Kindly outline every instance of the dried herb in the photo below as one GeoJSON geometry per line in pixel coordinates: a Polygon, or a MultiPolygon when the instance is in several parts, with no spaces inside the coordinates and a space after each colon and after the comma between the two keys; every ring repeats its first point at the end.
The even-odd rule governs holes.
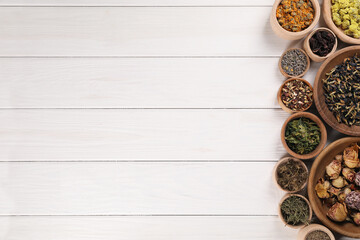
{"type": "Polygon", "coordinates": [[[326,30],[317,30],[319,31],[315,32],[309,40],[309,44],[311,49],[313,53],[321,57],[325,57],[326,56],[331,52],[334,47],[335,43],[335,36],[330,32],[326,30]]]}
{"type": "Polygon", "coordinates": [[[360,38],[360,14],[359,8],[360,10],[360,5],[359,0],[332,0],[332,5],[331,9],[332,13],[332,17],[333,21],[335,24],[343,29],[345,34],[352,37],[356,38],[360,38]]]}
{"type": "Polygon", "coordinates": [[[304,73],[307,67],[308,63],[307,56],[301,50],[297,49],[291,49],[286,52],[283,56],[281,60],[281,67],[285,73],[291,76],[295,77],[300,75],[304,73]]]}
{"type": "Polygon", "coordinates": [[[331,240],[331,239],[328,234],[324,232],[319,230],[316,230],[311,232],[306,235],[305,240],[331,240]]]}
{"type": "Polygon", "coordinates": [[[285,106],[294,111],[301,111],[306,109],[311,106],[313,100],[312,99],[313,93],[311,88],[303,81],[295,79],[286,83],[283,87],[281,91],[281,99],[285,106]]]}
{"type": "Polygon", "coordinates": [[[285,132],[285,139],[287,144],[290,149],[296,153],[301,155],[310,153],[316,149],[320,142],[321,134],[319,126],[313,121],[307,118],[298,118],[300,119],[295,119],[289,122],[286,127],[285,132]]]}
{"type": "Polygon", "coordinates": [[[327,78],[323,80],[323,86],[325,99],[328,109],[332,112],[339,123],[343,123],[349,126],[356,125],[360,125],[360,59],[356,55],[350,58],[345,58],[342,64],[338,65],[326,74],[327,78]]]}
{"type": "Polygon", "coordinates": [[[277,8],[276,15],[277,19],[279,23],[285,30],[293,32],[298,32],[303,30],[309,27],[313,21],[314,17],[315,11],[310,0],[282,0],[277,8]]]}
{"type": "Polygon", "coordinates": [[[277,168],[276,175],[277,173],[277,181],[280,186],[285,190],[290,191],[299,191],[306,181],[308,176],[307,171],[303,165],[299,162],[294,160],[295,159],[289,159],[289,160],[280,164],[277,168]]]}
{"type": "Polygon", "coordinates": [[[303,198],[296,196],[291,196],[289,197],[283,201],[280,207],[281,211],[281,213],[286,223],[295,226],[301,224],[308,224],[309,222],[309,217],[310,211],[309,207],[307,203],[303,198]]]}

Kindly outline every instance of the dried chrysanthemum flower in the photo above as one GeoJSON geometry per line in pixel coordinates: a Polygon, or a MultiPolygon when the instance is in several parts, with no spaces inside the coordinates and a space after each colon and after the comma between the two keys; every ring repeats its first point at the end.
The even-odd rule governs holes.
{"type": "Polygon", "coordinates": [[[356,191],[351,191],[346,197],[345,202],[348,207],[352,209],[359,210],[360,210],[360,193],[356,191]]]}
{"type": "Polygon", "coordinates": [[[342,174],[345,178],[347,180],[350,182],[353,182],[355,179],[355,173],[356,175],[355,171],[349,168],[343,168],[342,170],[342,174]]]}
{"type": "Polygon", "coordinates": [[[339,176],[339,177],[333,180],[332,181],[332,185],[337,188],[342,188],[347,185],[347,183],[345,179],[343,177],[339,176]]]}
{"type": "Polygon", "coordinates": [[[343,203],[338,203],[340,202],[336,203],[328,210],[327,216],[334,221],[338,222],[342,222],[346,220],[348,212],[345,204],[343,203]]]}
{"type": "Polygon", "coordinates": [[[345,149],[343,153],[343,157],[345,165],[350,168],[356,168],[359,162],[358,155],[358,147],[356,144],[352,146],[345,149]]]}
{"type": "Polygon", "coordinates": [[[326,166],[326,173],[330,178],[331,179],[335,179],[339,177],[342,168],[341,165],[341,161],[337,160],[333,160],[330,164],[326,166]]]}
{"type": "Polygon", "coordinates": [[[352,214],[352,216],[353,220],[356,225],[360,225],[360,213],[359,212],[357,213],[352,214]]]}
{"type": "Polygon", "coordinates": [[[324,179],[320,179],[315,187],[315,190],[319,198],[329,198],[330,196],[330,195],[327,190],[330,188],[330,183],[328,181],[324,181],[324,179]]]}

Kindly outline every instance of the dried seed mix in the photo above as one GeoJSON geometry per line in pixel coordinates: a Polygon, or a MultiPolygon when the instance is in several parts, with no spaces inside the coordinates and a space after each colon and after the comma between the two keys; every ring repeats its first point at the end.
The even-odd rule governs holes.
{"type": "Polygon", "coordinates": [[[285,106],[294,111],[301,111],[306,109],[311,106],[313,99],[313,93],[311,88],[304,81],[296,79],[294,79],[284,84],[283,88],[281,90],[281,99],[285,106]]]}

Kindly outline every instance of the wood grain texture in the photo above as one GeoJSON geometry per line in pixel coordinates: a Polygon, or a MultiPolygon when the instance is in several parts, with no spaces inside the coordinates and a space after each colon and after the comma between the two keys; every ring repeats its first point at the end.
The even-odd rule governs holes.
{"type": "Polygon", "coordinates": [[[242,7],[238,8],[226,7],[219,8],[205,7],[174,7],[147,8],[137,7],[129,8],[77,7],[5,7],[0,9],[0,56],[151,56],[280,56],[283,50],[293,43],[279,39],[273,34],[269,24],[270,7],[242,7]]]}
{"type": "Polygon", "coordinates": [[[43,110],[0,110],[0,159],[4,161],[53,160],[145,160],[258,160],[271,161],[280,159],[286,153],[281,144],[280,137],[281,125],[289,115],[281,110],[249,110],[245,109],[235,110],[224,110],[220,109],[212,110],[199,109],[189,110],[161,110],[150,109],[146,110],[126,109],[93,109],[83,110],[69,109],[43,110]]]}
{"type": "Polygon", "coordinates": [[[62,240],[66,239],[89,240],[148,240],[191,239],[223,240],[242,239],[246,240],[251,239],[259,239],[266,240],[270,239],[285,240],[296,238],[296,231],[285,228],[277,217],[269,216],[263,216],[259,217],[30,217],[0,217],[0,236],[2,239],[23,240],[25,235],[27,240],[62,240]]]}
{"type": "MultiPolygon", "coordinates": [[[[176,6],[229,6],[233,7],[242,6],[272,6],[274,0],[100,0],[36,0],[0,0],[0,6],[112,6],[110,7],[119,6],[176,6]]],[[[319,0],[320,4],[323,0],[319,0]]]]}
{"type": "Polygon", "coordinates": [[[113,6],[177,6],[233,6],[231,7],[240,6],[270,6],[273,4],[273,0],[99,0],[35,0],[0,0],[0,6],[113,6]]]}
{"type": "MultiPolygon", "coordinates": [[[[279,108],[276,98],[276,92],[284,80],[277,67],[278,58],[144,58],[24,58],[0,58],[0,78],[7,81],[0,81],[0,108],[7,108],[114,108],[273,108],[279,108]],[[259,65],[262,72],[261,76],[253,73],[259,72],[259,65]]],[[[313,82],[318,64],[313,64],[305,78],[313,82]]]]}
{"type": "Polygon", "coordinates": [[[2,184],[0,198],[0,215],[163,215],[277,215],[277,205],[283,193],[273,185],[271,175],[275,163],[258,162],[254,163],[248,162],[186,163],[65,163],[0,163],[0,180],[2,184]]]}

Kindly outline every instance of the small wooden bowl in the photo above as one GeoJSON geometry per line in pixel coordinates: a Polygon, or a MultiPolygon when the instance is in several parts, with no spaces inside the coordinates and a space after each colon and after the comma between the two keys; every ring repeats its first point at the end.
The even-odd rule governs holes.
{"type": "Polygon", "coordinates": [[[354,223],[347,222],[341,223],[335,222],[329,219],[326,214],[327,214],[329,208],[325,205],[322,204],[322,200],[318,198],[318,197],[315,191],[315,187],[317,183],[317,181],[325,175],[325,169],[328,164],[334,159],[336,155],[343,152],[344,149],[349,146],[353,143],[360,142],[360,137],[346,137],[338,140],[332,143],[325,148],[315,160],[312,166],[310,173],[308,187],[308,194],[310,202],[316,215],[320,221],[324,224],[330,229],[343,235],[354,238],[360,238],[360,227],[355,225],[354,223]]]}
{"type": "Polygon", "coordinates": [[[289,40],[296,40],[300,39],[304,37],[311,32],[311,31],[317,24],[320,18],[321,11],[320,9],[320,5],[318,1],[319,0],[311,0],[313,7],[315,12],[313,21],[308,28],[305,29],[299,32],[293,32],[285,30],[278,22],[277,18],[276,17],[276,11],[278,6],[282,0],[276,0],[274,4],[273,3],[272,11],[270,17],[270,23],[271,27],[275,34],[279,36],[281,38],[289,40]]]}
{"type": "Polygon", "coordinates": [[[295,111],[287,107],[283,102],[281,98],[281,92],[286,83],[287,83],[293,80],[299,80],[303,82],[309,86],[312,92],[313,92],[313,89],[310,83],[307,81],[303,79],[299,78],[291,78],[287,80],[280,86],[280,87],[277,94],[277,99],[280,106],[283,110],[291,114],[294,113],[299,112],[303,112],[309,109],[311,106],[313,102],[313,97],[312,99],[312,103],[306,108],[300,111],[295,111]]]}
{"type": "Polygon", "coordinates": [[[327,133],[325,125],[322,122],[318,117],[311,113],[307,112],[300,112],[292,115],[285,121],[282,127],[281,132],[281,140],[284,147],[288,153],[292,156],[296,158],[303,159],[309,159],[314,157],[320,153],[324,147],[326,143],[327,139],[327,133]],[[319,144],[316,149],[312,152],[304,155],[298,154],[291,150],[288,146],[285,139],[285,132],[287,124],[292,120],[297,119],[302,117],[307,118],[313,121],[319,126],[321,134],[321,139],[319,144]]]}
{"type": "Polygon", "coordinates": [[[305,51],[299,48],[289,48],[291,49],[287,49],[281,56],[279,60],[278,65],[280,71],[282,75],[288,78],[299,78],[305,75],[308,70],[309,70],[310,66],[310,61],[309,57],[305,51]],[[307,61],[307,66],[304,72],[301,74],[297,76],[293,76],[286,73],[283,69],[281,65],[282,60],[284,56],[287,52],[291,50],[295,50],[300,50],[300,51],[305,54],[307,61]]]}
{"type": "Polygon", "coordinates": [[[281,220],[285,225],[286,226],[287,226],[294,229],[299,229],[305,226],[305,224],[293,225],[287,224],[284,219],[281,212],[281,204],[288,198],[292,196],[296,196],[300,197],[305,200],[309,207],[309,224],[312,217],[312,208],[310,202],[303,196],[299,194],[286,194],[281,200],[278,207],[278,213],[281,220]]]}
{"type": "Polygon", "coordinates": [[[323,17],[327,25],[338,37],[338,38],[344,42],[351,44],[360,44],[360,39],[357,39],[349,36],[344,33],[344,30],[336,26],[332,19],[331,7],[332,5],[331,0],[323,0],[323,17]]]}
{"type": "Polygon", "coordinates": [[[352,126],[350,127],[345,124],[338,122],[332,112],[328,108],[325,102],[324,92],[322,79],[326,79],[326,73],[330,72],[335,66],[341,64],[345,58],[354,56],[357,53],[360,57],[360,46],[351,46],[338,51],[331,56],[323,63],[319,69],[315,79],[314,86],[314,99],[315,105],[319,113],[325,122],[329,125],[334,129],[342,133],[353,136],[360,136],[360,126],[352,126]]]}
{"type": "Polygon", "coordinates": [[[291,159],[295,161],[300,163],[303,166],[307,173],[307,175],[309,175],[309,171],[304,162],[296,158],[290,157],[287,157],[280,159],[274,167],[272,177],[273,175],[273,180],[275,184],[279,189],[288,193],[295,193],[300,191],[304,189],[308,181],[308,179],[306,180],[299,190],[295,191],[289,191],[285,189],[282,188],[279,184],[277,180],[278,179],[277,174],[277,169],[281,164],[290,160],[291,159]]]}
{"type": "Polygon", "coordinates": [[[317,231],[321,231],[326,233],[330,238],[330,240],[335,240],[335,238],[333,234],[329,229],[324,226],[317,224],[311,224],[299,230],[297,238],[297,240],[306,240],[307,235],[312,232],[317,231]]]}
{"type": "Polygon", "coordinates": [[[303,46],[308,56],[315,62],[322,62],[324,61],[336,51],[337,47],[337,38],[334,32],[327,28],[320,28],[316,29],[311,33],[308,35],[304,41],[304,42],[303,46]],[[310,47],[309,41],[312,36],[318,31],[321,31],[319,30],[327,31],[331,33],[335,38],[335,43],[331,52],[329,52],[326,56],[322,57],[315,54],[313,52],[310,47]]]}

